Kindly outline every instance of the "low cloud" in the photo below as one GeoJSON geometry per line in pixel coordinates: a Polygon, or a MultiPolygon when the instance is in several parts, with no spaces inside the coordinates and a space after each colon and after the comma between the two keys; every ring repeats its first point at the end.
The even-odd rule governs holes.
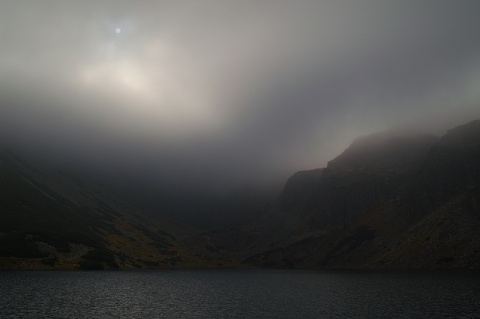
{"type": "Polygon", "coordinates": [[[436,132],[480,115],[480,80],[479,3],[472,1],[296,1],[134,1],[3,1],[0,5],[0,132],[5,142],[38,153],[49,153],[50,158],[153,180],[190,184],[194,180],[227,188],[246,183],[280,182],[296,170],[323,166],[347,146],[356,136],[397,126],[413,126],[436,132]]]}

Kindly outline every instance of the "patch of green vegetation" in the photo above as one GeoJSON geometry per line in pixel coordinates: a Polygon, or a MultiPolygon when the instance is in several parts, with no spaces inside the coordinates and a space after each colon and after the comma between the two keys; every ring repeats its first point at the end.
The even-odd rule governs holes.
{"type": "Polygon", "coordinates": [[[140,224],[137,224],[136,227],[142,231],[145,235],[153,239],[154,241],[153,245],[156,247],[161,249],[164,248],[173,247],[170,243],[168,238],[172,239],[170,240],[175,240],[175,237],[166,232],[159,230],[155,232],[140,224]]]}

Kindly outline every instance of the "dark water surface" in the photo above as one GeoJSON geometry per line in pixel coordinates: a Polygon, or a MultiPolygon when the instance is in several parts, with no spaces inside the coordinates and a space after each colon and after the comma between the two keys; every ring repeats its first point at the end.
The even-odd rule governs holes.
{"type": "Polygon", "coordinates": [[[480,318],[480,273],[438,272],[396,272],[330,271],[266,270],[168,270],[162,271],[87,272],[0,272],[0,318],[453,318],[480,318]]]}

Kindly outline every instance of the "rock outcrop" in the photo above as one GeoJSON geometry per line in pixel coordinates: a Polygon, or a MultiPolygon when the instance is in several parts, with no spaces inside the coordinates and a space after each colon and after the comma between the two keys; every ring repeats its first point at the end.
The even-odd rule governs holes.
{"type": "Polygon", "coordinates": [[[296,173],[287,183],[282,194],[277,214],[281,218],[289,218],[290,228],[283,230],[283,237],[292,239],[270,245],[266,251],[254,254],[245,259],[245,263],[265,267],[356,268],[480,268],[480,179],[480,121],[474,121],[448,131],[441,139],[428,135],[380,133],[358,139],[344,152],[332,161],[323,169],[296,173]]]}

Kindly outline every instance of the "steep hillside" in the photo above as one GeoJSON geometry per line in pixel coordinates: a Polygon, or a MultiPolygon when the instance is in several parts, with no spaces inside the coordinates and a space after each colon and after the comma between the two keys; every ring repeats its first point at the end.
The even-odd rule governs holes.
{"type": "Polygon", "coordinates": [[[197,251],[193,252],[183,244],[183,238],[190,236],[189,231],[178,224],[166,220],[148,219],[148,214],[137,206],[118,197],[96,184],[68,174],[54,170],[34,168],[19,158],[7,153],[2,153],[0,160],[0,268],[17,269],[78,269],[158,268],[181,267],[213,267],[224,261],[208,252],[197,251]]]}
{"type": "Polygon", "coordinates": [[[280,199],[281,205],[268,216],[288,220],[289,227],[283,227],[283,242],[272,241],[265,252],[257,252],[245,259],[245,263],[260,266],[277,267],[378,268],[480,268],[480,205],[480,121],[475,121],[451,130],[439,140],[429,135],[393,135],[389,133],[377,134],[356,140],[345,152],[330,162],[325,169],[296,173],[287,183],[280,199]]]}
{"type": "Polygon", "coordinates": [[[338,157],[328,163],[327,168],[297,173],[288,180],[281,196],[281,210],[287,211],[291,214],[307,218],[311,229],[326,231],[333,229],[343,229],[354,224],[356,220],[378,204],[395,196],[409,183],[430,148],[439,138],[428,135],[403,135],[386,132],[376,134],[358,139],[338,157]],[[299,174],[303,175],[302,182],[297,178],[299,174]]]}
{"type": "MultiPolygon", "coordinates": [[[[423,134],[386,132],[360,138],[324,168],[298,172],[289,178],[277,201],[266,205],[260,205],[261,200],[250,193],[234,194],[228,200],[207,202],[207,210],[218,215],[236,205],[235,215],[241,210],[253,220],[249,222],[227,216],[229,226],[214,230],[203,230],[187,227],[179,221],[168,220],[156,211],[151,212],[78,175],[60,171],[56,168],[33,167],[9,153],[0,153],[0,268],[17,269],[106,269],[192,267],[274,267],[301,268],[480,268],[480,135],[480,121],[476,120],[450,130],[441,138],[423,134]]],[[[180,207],[191,209],[198,200],[180,207]]],[[[199,211],[187,211],[183,217],[199,211]]]]}

